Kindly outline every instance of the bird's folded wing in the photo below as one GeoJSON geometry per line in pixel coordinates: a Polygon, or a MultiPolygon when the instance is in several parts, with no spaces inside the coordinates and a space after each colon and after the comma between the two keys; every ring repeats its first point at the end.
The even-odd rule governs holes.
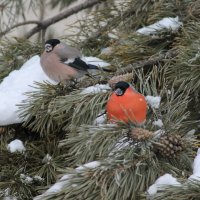
{"type": "Polygon", "coordinates": [[[83,61],[79,58],[74,58],[76,59],[72,62],[67,62],[67,66],[68,65],[76,69],[86,71],[89,69],[89,66],[83,61]]]}

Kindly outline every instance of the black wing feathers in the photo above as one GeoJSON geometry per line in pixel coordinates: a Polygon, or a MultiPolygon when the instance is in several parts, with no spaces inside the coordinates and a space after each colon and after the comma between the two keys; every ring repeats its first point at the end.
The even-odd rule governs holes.
{"type": "Polygon", "coordinates": [[[94,69],[98,69],[98,67],[94,65],[91,65],[86,63],[82,60],[79,58],[75,58],[74,62],[70,63],[68,63],[68,65],[79,70],[83,70],[94,69]]]}

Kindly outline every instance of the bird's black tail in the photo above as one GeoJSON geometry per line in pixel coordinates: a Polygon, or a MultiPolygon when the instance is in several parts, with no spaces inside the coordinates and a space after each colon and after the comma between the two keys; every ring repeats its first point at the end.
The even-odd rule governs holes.
{"type": "Polygon", "coordinates": [[[102,70],[106,72],[114,72],[112,70],[101,67],[96,66],[91,64],[87,64],[90,70],[91,69],[95,69],[102,70]]]}
{"type": "Polygon", "coordinates": [[[87,64],[88,65],[88,69],[99,69],[99,67],[95,66],[97,65],[87,64]]]}

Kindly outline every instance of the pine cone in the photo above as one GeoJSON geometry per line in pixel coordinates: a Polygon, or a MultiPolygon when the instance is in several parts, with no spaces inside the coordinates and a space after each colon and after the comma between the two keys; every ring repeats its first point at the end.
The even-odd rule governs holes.
{"type": "Polygon", "coordinates": [[[153,137],[153,132],[151,132],[145,129],[139,128],[133,128],[129,134],[129,137],[135,141],[143,141],[149,139],[153,137]]]}
{"type": "Polygon", "coordinates": [[[165,157],[176,157],[179,153],[185,149],[184,144],[184,140],[180,135],[176,134],[177,135],[172,135],[162,136],[159,141],[159,143],[154,143],[154,146],[159,154],[165,157]]]}
{"type": "Polygon", "coordinates": [[[111,78],[108,82],[109,86],[114,89],[116,83],[120,81],[131,82],[133,78],[133,73],[126,73],[126,74],[115,76],[111,78]]]}

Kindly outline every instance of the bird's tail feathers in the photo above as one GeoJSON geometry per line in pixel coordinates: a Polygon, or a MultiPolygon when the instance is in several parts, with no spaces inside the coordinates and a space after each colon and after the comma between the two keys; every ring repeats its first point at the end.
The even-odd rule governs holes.
{"type": "Polygon", "coordinates": [[[88,65],[88,69],[99,69],[99,67],[95,65],[90,64],[86,64],[88,65]]]}

